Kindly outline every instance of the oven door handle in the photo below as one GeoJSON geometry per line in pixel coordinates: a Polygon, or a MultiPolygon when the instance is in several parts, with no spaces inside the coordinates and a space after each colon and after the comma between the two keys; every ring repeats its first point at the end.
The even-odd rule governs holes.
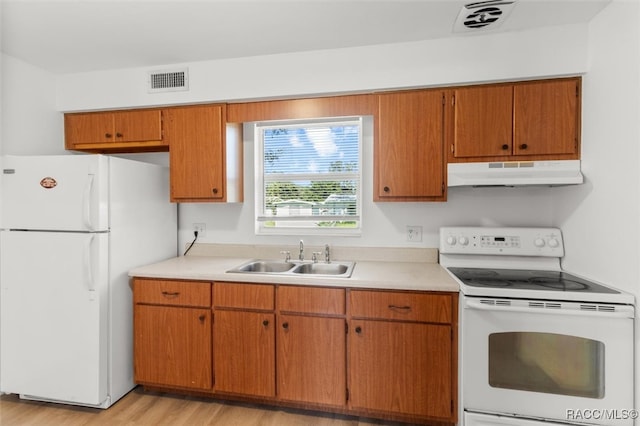
{"type": "MultiPolygon", "coordinates": [[[[566,309],[551,307],[534,307],[520,306],[498,305],[482,303],[482,301],[473,299],[471,300],[467,299],[464,303],[464,308],[488,311],[505,312],[536,313],[545,314],[552,314],[572,316],[589,316],[603,318],[634,318],[633,307],[625,307],[625,309],[614,311],[606,311],[587,309],[566,309]]],[[[589,304],[584,304],[587,305],[594,306],[589,304]]]]}

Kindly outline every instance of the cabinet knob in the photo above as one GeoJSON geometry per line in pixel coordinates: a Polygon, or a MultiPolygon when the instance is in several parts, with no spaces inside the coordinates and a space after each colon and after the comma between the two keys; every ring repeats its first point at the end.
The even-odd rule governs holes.
{"type": "Polygon", "coordinates": [[[202,314],[198,317],[201,323],[205,323],[204,322],[206,318],[207,317],[203,314],[202,314]]]}
{"type": "Polygon", "coordinates": [[[123,136],[123,134],[121,133],[116,133],[116,137],[118,138],[122,138],[123,136]]]}
{"type": "Polygon", "coordinates": [[[503,149],[501,150],[508,150],[509,146],[508,144],[503,144],[501,148],[503,149]]]}
{"type": "Polygon", "coordinates": [[[384,192],[386,193],[390,192],[390,188],[387,186],[386,185],[383,189],[384,192]]]}
{"type": "Polygon", "coordinates": [[[213,194],[218,194],[218,190],[217,188],[213,188],[212,191],[213,194]]]}
{"type": "Polygon", "coordinates": [[[265,327],[269,325],[269,321],[267,320],[263,320],[262,324],[264,325],[262,326],[266,326],[265,327]]]}
{"type": "Polygon", "coordinates": [[[359,334],[362,332],[362,328],[359,326],[358,325],[355,329],[355,331],[358,335],[359,334]]]}
{"type": "Polygon", "coordinates": [[[284,322],[282,325],[282,328],[286,330],[287,328],[288,330],[289,326],[288,322],[284,322]]]}
{"type": "Polygon", "coordinates": [[[112,134],[110,133],[105,133],[105,138],[112,138],[112,134]]]}
{"type": "Polygon", "coordinates": [[[526,144],[521,144],[520,147],[520,149],[524,149],[523,150],[528,148],[528,145],[526,144]]]}

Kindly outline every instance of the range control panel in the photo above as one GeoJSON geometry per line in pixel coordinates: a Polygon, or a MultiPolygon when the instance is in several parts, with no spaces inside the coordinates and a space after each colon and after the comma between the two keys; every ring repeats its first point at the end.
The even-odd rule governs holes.
{"type": "Polygon", "coordinates": [[[440,232],[440,252],[454,254],[497,255],[562,257],[565,253],[561,231],[556,228],[530,228],[518,227],[510,228],[476,227],[441,227],[440,232]]]}

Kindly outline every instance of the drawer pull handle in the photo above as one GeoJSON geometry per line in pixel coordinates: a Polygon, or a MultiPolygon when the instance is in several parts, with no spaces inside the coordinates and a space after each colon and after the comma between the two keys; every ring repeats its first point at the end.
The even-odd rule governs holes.
{"type": "Polygon", "coordinates": [[[174,292],[162,291],[162,295],[166,297],[176,297],[180,295],[180,292],[174,292]]]}
{"type": "Polygon", "coordinates": [[[394,311],[403,313],[407,313],[411,311],[411,306],[404,306],[392,305],[388,305],[388,307],[389,309],[394,311]]]}

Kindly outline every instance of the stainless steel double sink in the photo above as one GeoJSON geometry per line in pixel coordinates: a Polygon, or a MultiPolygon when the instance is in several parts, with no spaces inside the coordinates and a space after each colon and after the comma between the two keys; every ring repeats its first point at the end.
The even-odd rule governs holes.
{"type": "Polygon", "coordinates": [[[302,275],[325,276],[345,278],[350,278],[356,262],[344,261],[333,261],[329,263],[268,260],[256,260],[254,259],[227,271],[233,273],[288,275],[297,274],[302,275]]]}

